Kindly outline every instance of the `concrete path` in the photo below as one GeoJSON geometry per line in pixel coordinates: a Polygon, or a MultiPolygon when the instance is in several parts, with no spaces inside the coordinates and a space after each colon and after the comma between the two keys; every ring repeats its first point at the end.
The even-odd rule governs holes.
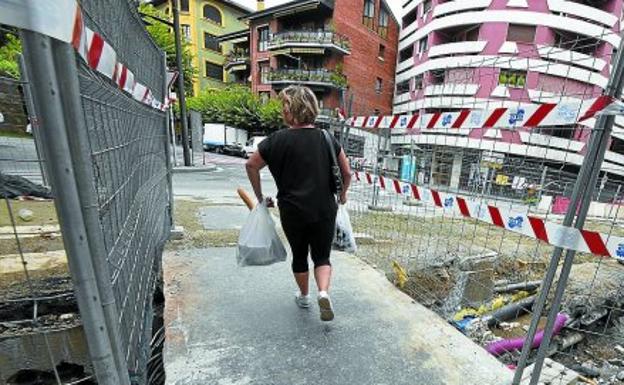
{"type": "Polygon", "coordinates": [[[336,273],[332,292],[337,317],[332,323],[321,323],[316,305],[308,310],[298,309],[293,300],[294,286],[287,263],[266,267],[238,268],[235,262],[235,248],[221,248],[167,253],[164,258],[167,339],[164,356],[168,385],[399,385],[406,384],[431,385],[454,384],[503,385],[511,383],[511,372],[496,360],[432,312],[414,302],[391,285],[383,275],[355,257],[340,253],[333,256],[336,273]]]}

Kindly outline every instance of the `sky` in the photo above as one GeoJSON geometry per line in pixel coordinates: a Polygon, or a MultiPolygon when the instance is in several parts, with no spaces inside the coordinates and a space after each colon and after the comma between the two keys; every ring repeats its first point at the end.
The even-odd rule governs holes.
{"type": "MultiPolygon", "coordinates": [[[[401,5],[402,2],[398,0],[388,0],[387,2],[397,18],[400,19],[401,5]]],[[[231,0],[233,1],[247,7],[252,9],[256,9],[256,4],[257,4],[256,0],[231,0]]],[[[265,0],[267,8],[277,5],[285,3],[292,0],[265,0]]],[[[335,1],[341,1],[337,0],[335,1]]]]}

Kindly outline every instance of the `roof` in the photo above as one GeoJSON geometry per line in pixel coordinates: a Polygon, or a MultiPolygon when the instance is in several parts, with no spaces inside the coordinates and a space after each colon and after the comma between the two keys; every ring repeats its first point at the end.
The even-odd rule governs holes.
{"type": "Polygon", "coordinates": [[[245,20],[251,20],[263,18],[274,14],[280,12],[291,10],[295,10],[298,8],[306,6],[324,6],[333,9],[334,7],[334,0],[295,0],[286,3],[271,7],[261,11],[254,12],[244,16],[243,16],[238,19],[245,20]]]}
{"type": "Polygon", "coordinates": [[[381,2],[386,8],[388,12],[395,22],[398,24],[399,30],[401,29],[401,24],[394,13],[392,9],[386,0],[381,0],[381,2]]]}
{"type": "MultiPolygon", "coordinates": [[[[245,14],[248,14],[253,12],[253,10],[235,2],[231,0],[214,0],[212,1],[217,2],[235,9],[245,14]]],[[[153,5],[154,6],[159,6],[165,3],[169,3],[169,0],[148,0],[147,2],[153,5]]]]}
{"type": "Polygon", "coordinates": [[[222,42],[229,41],[242,38],[249,38],[250,34],[250,30],[249,28],[237,31],[222,35],[216,38],[220,42],[222,42]]]}

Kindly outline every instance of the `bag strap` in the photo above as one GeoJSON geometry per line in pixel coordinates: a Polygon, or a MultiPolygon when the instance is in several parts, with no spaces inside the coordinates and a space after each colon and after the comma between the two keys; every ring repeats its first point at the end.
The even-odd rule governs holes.
{"type": "MultiPolygon", "coordinates": [[[[331,157],[333,170],[336,170],[340,170],[337,158],[335,152],[335,147],[331,138],[331,136],[327,130],[321,128],[321,131],[328,146],[331,157]]],[[[335,176],[339,179],[340,187],[339,191],[342,189],[343,183],[341,172],[337,172],[335,176]]],[[[332,175],[334,173],[332,170],[332,175]]]]}

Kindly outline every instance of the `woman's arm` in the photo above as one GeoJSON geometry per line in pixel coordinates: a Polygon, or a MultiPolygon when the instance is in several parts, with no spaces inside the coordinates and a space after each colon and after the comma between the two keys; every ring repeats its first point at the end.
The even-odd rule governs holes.
{"type": "Polygon", "coordinates": [[[266,166],[265,162],[258,151],[255,151],[246,163],[246,169],[248,177],[258,201],[262,202],[263,198],[260,174],[260,170],[266,166]]]}
{"type": "Polygon", "coordinates": [[[347,190],[349,189],[351,181],[351,171],[350,167],[349,162],[344,151],[345,150],[341,150],[338,159],[339,166],[342,174],[343,184],[343,189],[341,194],[340,199],[341,204],[345,204],[347,200],[347,190]]]}

